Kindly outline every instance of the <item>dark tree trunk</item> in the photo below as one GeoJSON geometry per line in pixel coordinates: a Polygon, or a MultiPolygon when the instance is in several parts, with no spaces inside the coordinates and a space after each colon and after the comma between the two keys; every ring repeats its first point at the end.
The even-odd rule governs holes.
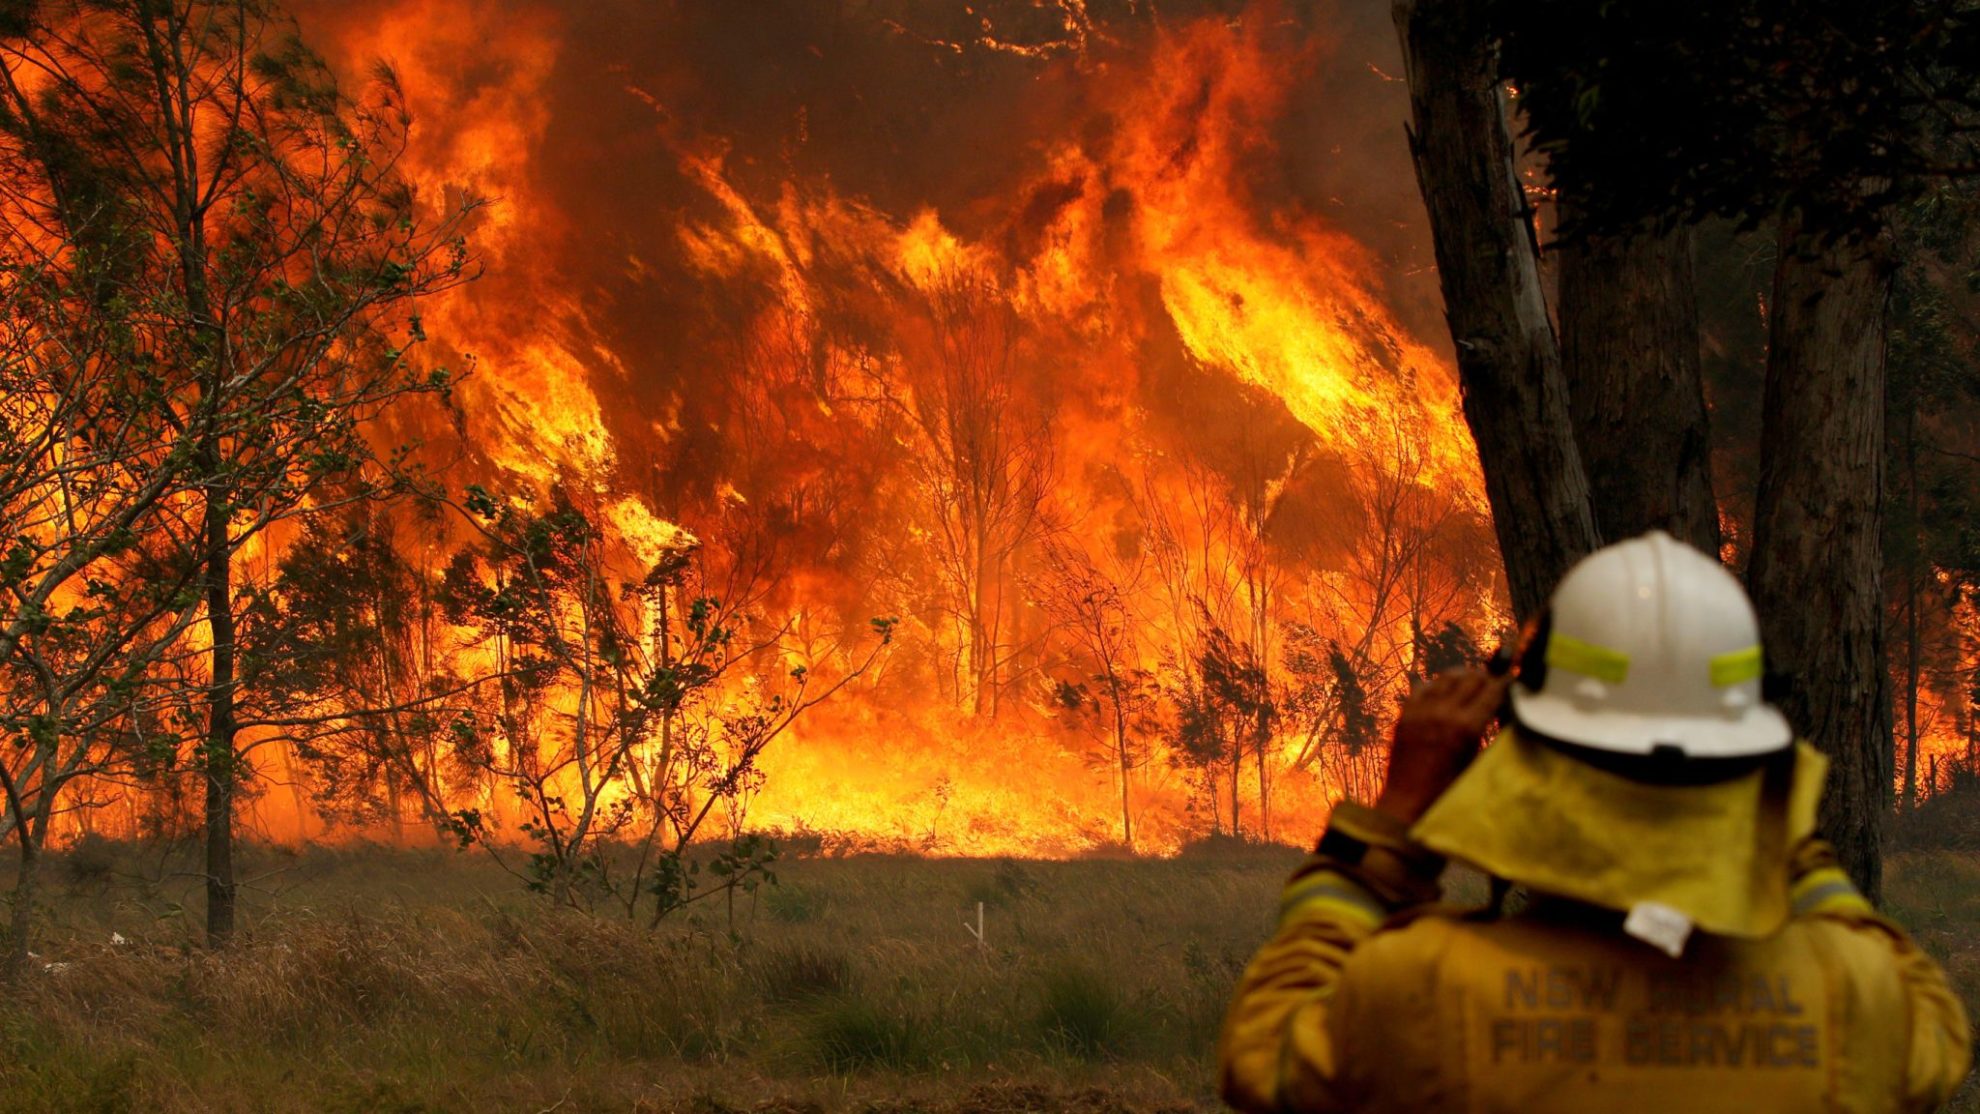
{"type": "Polygon", "coordinates": [[[1506,109],[1488,39],[1477,29],[1470,0],[1396,0],[1394,14],[1403,49],[1412,105],[1411,149],[1428,214],[1461,382],[1465,415],[1478,449],[1514,609],[1520,616],[1535,614],[1569,566],[1598,545],[1586,476],[1575,443],[1560,355],[1543,296],[1528,204],[1515,173],[1506,109]]]}
{"type": "Polygon", "coordinates": [[[34,906],[38,900],[41,841],[26,819],[17,816],[18,875],[12,895],[4,973],[8,979],[19,978],[28,968],[34,906]]]}
{"type": "Polygon", "coordinates": [[[1921,648],[1919,609],[1921,595],[1916,570],[1906,570],[1905,633],[1906,651],[1905,686],[1905,727],[1906,743],[1901,804],[1903,811],[1908,812],[1916,807],[1918,794],[1917,762],[1920,737],[1918,711],[1919,690],[1921,679],[1919,656],[1921,648]]]}
{"type": "Polygon", "coordinates": [[[1242,839],[1240,807],[1240,798],[1242,767],[1244,756],[1244,749],[1242,727],[1233,724],[1231,738],[1231,762],[1229,772],[1229,785],[1232,807],[1232,816],[1231,835],[1235,838],[1242,839]]]}
{"type": "Polygon", "coordinates": [[[1562,363],[1576,438],[1587,475],[1598,532],[1608,541],[1617,541],[1660,528],[1716,557],[1721,535],[1711,479],[1707,415],[1700,366],[1699,329],[1689,230],[1667,235],[1572,239],[1557,252],[1562,363]]]}
{"type": "Polygon", "coordinates": [[[1784,228],[1772,302],[1754,549],[1749,577],[1770,665],[1784,680],[1777,701],[1793,724],[1832,759],[1833,770],[1822,812],[1823,831],[1835,842],[1843,864],[1867,895],[1877,896],[1893,772],[1889,687],[1884,655],[1885,596],[1882,589],[1881,502],[1885,455],[1885,345],[1891,274],[1877,244],[1819,247],[1790,224],[1784,228]]]}
{"type": "Polygon", "coordinates": [[[1918,403],[1914,371],[1893,369],[1887,372],[1886,393],[1888,412],[1900,422],[1897,446],[1900,454],[1904,489],[1900,529],[1893,530],[1890,539],[1897,546],[1897,554],[1886,553],[1887,567],[1895,565],[1901,579],[1903,634],[1905,651],[1903,701],[1905,746],[1899,811],[1908,812],[1917,806],[1918,794],[1919,699],[1922,673],[1921,603],[1929,564],[1924,556],[1917,468],[1918,430],[1918,403]]]}
{"type": "MultiPolygon", "coordinates": [[[[236,885],[233,860],[233,826],[238,757],[236,753],[235,676],[236,633],[231,595],[230,511],[226,487],[216,480],[207,489],[205,513],[205,593],[212,645],[210,651],[211,677],[206,696],[208,719],[203,766],[207,912],[206,931],[209,947],[223,947],[231,940],[236,924],[236,885]]],[[[219,470],[216,458],[208,476],[219,470]]]]}
{"type": "Polygon", "coordinates": [[[1129,853],[1133,852],[1134,842],[1130,801],[1130,776],[1132,765],[1125,714],[1122,705],[1123,695],[1116,664],[1110,658],[1107,664],[1108,680],[1113,720],[1115,755],[1118,762],[1120,782],[1120,798],[1123,840],[1123,845],[1129,853]]]}

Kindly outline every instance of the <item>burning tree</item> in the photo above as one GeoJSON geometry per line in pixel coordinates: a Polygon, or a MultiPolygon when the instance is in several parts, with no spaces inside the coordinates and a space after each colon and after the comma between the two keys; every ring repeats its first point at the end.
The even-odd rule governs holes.
{"type": "Polygon", "coordinates": [[[923,528],[934,560],[939,606],[959,636],[954,656],[956,698],[978,716],[994,716],[1014,662],[1029,648],[1021,632],[1019,560],[1046,530],[1045,506],[1052,482],[1052,440],[1045,415],[1023,391],[1027,377],[1018,361],[1019,321],[996,287],[981,276],[960,269],[937,275],[926,293],[925,335],[903,355],[912,362],[906,394],[889,398],[914,443],[909,462],[925,502],[923,528]]]}
{"type": "Polygon", "coordinates": [[[1156,694],[1153,674],[1140,664],[1143,654],[1137,633],[1139,617],[1134,614],[1131,601],[1142,571],[1138,563],[1118,577],[1096,566],[1086,554],[1061,540],[1048,544],[1044,585],[1045,606],[1069,635],[1091,673],[1084,680],[1060,682],[1055,688],[1055,703],[1076,715],[1092,714],[1102,720],[1107,741],[1105,763],[1118,782],[1123,847],[1134,849],[1131,785],[1133,771],[1147,761],[1146,742],[1156,694]]]}
{"type": "MultiPolygon", "coordinates": [[[[315,806],[334,821],[383,821],[398,833],[409,809],[443,833],[456,831],[452,801],[473,774],[455,761],[448,743],[452,727],[472,713],[474,692],[491,680],[455,647],[440,611],[435,570],[408,558],[395,516],[378,506],[360,505],[337,515],[314,515],[280,561],[273,583],[248,593],[242,615],[242,684],[257,695],[257,742],[285,744],[310,767],[315,806]]],[[[423,499],[416,503],[412,526],[438,533],[443,506],[423,499]]]]}
{"type": "Polygon", "coordinates": [[[1307,544],[1311,517],[1322,511],[1318,479],[1330,461],[1320,439],[1260,392],[1228,391],[1205,418],[1218,418],[1208,442],[1145,479],[1135,505],[1157,592],[1165,608],[1161,625],[1172,641],[1161,655],[1176,707],[1177,756],[1187,768],[1213,759],[1224,768],[1232,835],[1242,834],[1242,766],[1251,763],[1258,810],[1257,835],[1272,839],[1274,782],[1286,763],[1279,729],[1283,647],[1278,639],[1290,613],[1304,603],[1315,555],[1307,544]]]}
{"type": "MultiPolygon", "coordinates": [[[[650,896],[656,919],[696,898],[754,883],[772,851],[732,816],[729,847],[716,861],[726,885],[695,894],[698,866],[687,854],[716,808],[744,799],[761,784],[760,756],[804,715],[871,669],[891,639],[892,620],[873,621],[874,643],[829,682],[818,681],[814,663],[785,664],[781,627],[752,624],[745,611],[698,591],[697,538],[677,529],[648,544],[644,572],[624,576],[626,540],[605,534],[597,510],[580,507],[564,489],[552,492],[547,509],[537,514],[475,489],[466,504],[485,536],[481,548],[462,551],[446,569],[441,597],[449,619],[473,631],[498,659],[499,701],[493,712],[457,721],[456,758],[511,791],[522,806],[520,832],[535,846],[523,873],[531,888],[577,908],[609,893],[633,916],[650,896]],[[628,845],[635,853],[629,876],[615,870],[614,851],[628,845]]],[[[491,824],[479,810],[458,810],[453,820],[464,841],[486,840],[491,824]]]]}
{"type": "Polygon", "coordinates": [[[1331,786],[1352,799],[1367,800],[1380,788],[1380,777],[1385,764],[1370,685],[1347,650],[1337,641],[1328,639],[1307,622],[1288,622],[1285,633],[1288,682],[1282,699],[1287,718],[1302,734],[1293,765],[1319,770],[1331,786]]]}

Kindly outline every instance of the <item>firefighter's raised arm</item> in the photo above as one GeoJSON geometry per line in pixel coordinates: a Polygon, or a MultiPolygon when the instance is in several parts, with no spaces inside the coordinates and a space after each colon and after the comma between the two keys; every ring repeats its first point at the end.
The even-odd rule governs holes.
{"type": "Polygon", "coordinates": [[[1398,719],[1384,789],[1373,809],[1342,802],[1318,848],[1282,891],[1277,934],[1249,965],[1224,1028],[1222,1056],[1225,1098],[1241,1110],[1328,1109],[1339,1083],[1329,1016],[1332,994],[1345,956],[1396,910],[1435,899],[1443,861],[1408,839],[1408,828],[1471,762],[1502,700],[1507,680],[1478,669],[1436,676],[1414,690],[1398,719]]]}

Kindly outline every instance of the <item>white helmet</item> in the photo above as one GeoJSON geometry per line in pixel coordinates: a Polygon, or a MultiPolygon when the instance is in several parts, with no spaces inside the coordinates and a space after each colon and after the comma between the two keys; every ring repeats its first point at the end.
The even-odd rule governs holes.
{"type": "Polygon", "coordinates": [[[1549,618],[1531,646],[1510,699],[1517,722],[1542,736],[1597,750],[1633,756],[1675,751],[1690,759],[1735,758],[1778,752],[1792,745],[1793,733],[1783,715],[1761,695],[1762,658],[1755,610],[1738,580],[1716,560],[1658,530],[1596,551],[1575,565],[1553,592],[1549,618]]]}

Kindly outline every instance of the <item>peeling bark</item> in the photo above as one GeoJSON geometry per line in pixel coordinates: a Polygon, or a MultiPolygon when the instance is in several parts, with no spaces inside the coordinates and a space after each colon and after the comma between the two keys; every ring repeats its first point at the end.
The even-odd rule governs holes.
{"type": "Polygon", "coordinates": [[[1523,617],[1537,612],[1568,567],[1599,544],[1587,480],[1575,441],[1559,350],[1544,300],[1528,206],[1515,172],[1504,95],[1496,78],[1494,53],[1474,23],[1467,0],[1397,0],[1393,10],[1403,48],[1412,105],[1411,148],[1431,227],[1447,317],[1456,349],[1465,416],[1476,442],[1515,612],[1523,617]]]}

